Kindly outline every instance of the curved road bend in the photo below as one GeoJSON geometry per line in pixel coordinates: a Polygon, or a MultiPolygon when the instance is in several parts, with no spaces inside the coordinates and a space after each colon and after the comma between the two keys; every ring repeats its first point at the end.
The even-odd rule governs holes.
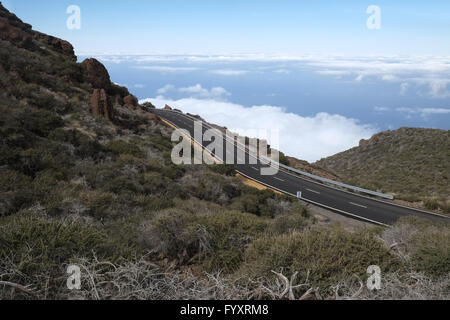
{"type": "MultiPolygon", "coordinates": [[[[402,217],[412,215],[432,220],[438,222],[450,222],[450,218],[440,215],[397,205],[329,187],[280,170],[276,174],[271,176],[261,175],[260,172],[261,167],[268,167],[258,161],[258,164],[241,164],[235,165],[237,171],[251,179],[255,180],[280,191],[286,193],[296,196],[298,191],[302,191],[302,200],[316,204],[337,212],[354,218],[379,224],[390,225],[402,217]]],[[[160,109],[152,110],[151,111],[164,119],[169,121],[178,127],[189,131],[192,137],[194,137],[194,120],[183,114],[160,109]]],[[[246,153],[246,163],[249,163],[249,154],[246,153]]],[[[235,148],[234,157],[237,164],[237,153],[235,148]]],[[[211,142],[203,142],[205,148],[211,142]]],[[[208,129],[203,123],[203,132],[208,129]]],[[[226,152],[224,151],[224,159],[226,159],[226,152]]],[[[223,144],[225,151],[225,138],[223,144]]]]}

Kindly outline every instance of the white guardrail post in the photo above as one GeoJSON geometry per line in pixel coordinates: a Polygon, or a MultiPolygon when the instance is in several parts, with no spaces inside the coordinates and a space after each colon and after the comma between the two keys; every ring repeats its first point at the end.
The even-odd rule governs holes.
{"type": "MultiPolygon", "coordinates": [[[[263,156],[259,156],[262,158],[272,164],[277,165],[282,168],[288,171],[296,173],[310,178],[316,180],[351,190],[358,192],[375,196],[391,200],[395,199],[393,195],[387,194],[382,193],[354,186],[339,182],[319,176],[287,166],[275,161],[270,158],[263,156]]],[[[180,114],[184,116],[189,118],[194,121],[200,121],[196,118],[178,111],[164,110],[169,111],[180,114]]],[[[208,123],[204,122],[210,129],[218,130],[213,127],[208,123]]],[[[236,141],[236,144],[241,145],[245,151],[246,146],[241,144],[239,141],[236,141]]],[[[234,137],[229,137],[227,134],[226,139],[233,138],[234,141],[234,137]]]]}

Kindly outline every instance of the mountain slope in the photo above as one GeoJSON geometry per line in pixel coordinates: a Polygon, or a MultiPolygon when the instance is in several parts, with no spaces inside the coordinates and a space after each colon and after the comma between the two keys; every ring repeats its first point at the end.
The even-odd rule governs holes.
{"type": "Polygon", "coordinates": [[[331,171],[347,183],[354,184],[373,189],[396,194],[400,198],[415,201],[422,199],[436,198],[442,201],[450,198],[450,131],[432,129],[412,128],[403,128],[393,131],[388,131],[377,134],[368,140],[362,140],[359,146],[349,150],[321,160],[315,163],[319,166],[331,171]]]}

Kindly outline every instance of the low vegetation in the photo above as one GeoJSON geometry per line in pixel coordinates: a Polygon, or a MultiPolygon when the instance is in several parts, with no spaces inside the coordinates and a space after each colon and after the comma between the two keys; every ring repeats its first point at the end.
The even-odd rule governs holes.
{"type": "Polygon", "coordinates": [[[450,135],[450,131],[418,128],[402,128],[398,130],[379,133],[367,141],[362,141],[360,146],[319,161],[317,165],[333,173],[345,182],[380,191],[395,194],[397,199],[414,202],[429,210],[438,210],[443,213],[450,214],[450,135]]]}

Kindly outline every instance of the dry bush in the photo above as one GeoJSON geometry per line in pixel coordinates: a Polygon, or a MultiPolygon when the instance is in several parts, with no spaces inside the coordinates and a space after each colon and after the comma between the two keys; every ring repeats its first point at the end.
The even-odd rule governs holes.
{"type": "Polygon", "coordinates": [[[427,275],[436,279],[450,274],[450,228],[444,224],[435,224],[429,221],[420,219],[413,217],[408,217],[401,220],[391,228],[386,230],[381,234],[380,238],[388,249],[397,256],[401,258],[408,272],[423,272],[427,275]]]}
{"type": "Polygon", "coordinates": [[[75,291],[68,297],[74,299],[83,299],[106,300],[111,299],[130,300],[185,300],[189,299],[202,300],[221,300],[242,299],[246,298],[246,289],[237,287],[231,280],[225,278],[219,273],[196,277],[189,271],[175,271],[170,267],[164,270],[143,258],[132,261],[125,261],[119,264],[94,260],[81,260],[79,265],[83,274],[82,281],[82,287],[80,291],[75,291]]]}
{"type": "MultiPolygon", "coordinates": [[[[403,300],[450,300],[450,276],[434,280],[421,273],[390,273],[382,274],[381,290],[369,291],[364,282],[357,276],[348,277],[330,288],[319,288],[310,283],[310,275],[314,274],[308,270],[305,277],[298,277],[299,273],[295,272],[290,274],[272,271],[268,278],[251,279],[246,277],[238,278],[224,275],[220,272],[195,275],[188,269],[176,270],[173,265],[164,269],[149,261],[147,256],[112,263],[106,260],[100,260],[95,256],[91,259],[79,259],[74,262],[81,269],[81,289],[69,291],[66,287],[67,274],[61,274],[59,281],[60,285],[49,296],[45,286],[39,289],[32,285],[22,284],[0,280],[0,299],[49,299],[114,300],[258,300],[266,299],[279,300],[287,299],[292,300],[403,300]]],[[[9,265],[9,270],[2,268],[3,276],[17,272],[8,259],[2,261],[2,266],[9,265]]],[[[47,280],[42,278],[43,284],[47,280]]]]}
{"type": "Polygon", "coordinates": [[[341,282],[334,287],[336,294],[335,299],[347,299],[351,298],[361,300],[450,300],[450,276],[446,276],[435,280],[421,273],[415,272],[410,272],[405,274],[397,273],[387,273],[382,275],[381,289],[371,291],[364,286],[362,291],[360,285],[350,281],[341,282]],[[359,293],[355,298],[355,295],[358,291],[359,293]]]}

